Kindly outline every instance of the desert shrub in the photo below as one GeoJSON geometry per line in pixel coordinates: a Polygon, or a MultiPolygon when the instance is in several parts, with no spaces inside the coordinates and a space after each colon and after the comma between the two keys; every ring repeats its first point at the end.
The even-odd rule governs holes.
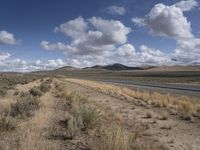
{"type": "Polygon", "coordinates": [[[101,127],[99,132],[100,136],[97,142],[95,142],[95,144],[96,150],[128,150],[130,147],[131,136],[121,127],[117,125],[111,125],[107,126],[103,125],[105,126],[101,127]]]}
{"type": "Polygon", "coordinates": [[[31,95],[40,97],[42,94],[42,93],[39,88],[40,87],[33,87],[33,88],[29,90],[29,92],[31,95]]]}
{"type": "Polygon", "coordinates": [[[11,105],[10,111],[10,115],[13,117],[18,117],[16,116],[24,117],[28,117],[32,115],[33,111],[39,109],[39,103],[38,99],[37,99],[33,96],[30,94],[28,94],[24,97],[23,97],[14,104],[11,105]]]}
{"type": "Polygon", "coordinates": [[[0,88],[0,95],[1,97],[5,96],[6,92],[7,91],[3,88],[0,88]]]}
{"type": "Polygon", "coordinates": [[[101,115],[100,114],[96,109],[90,106],[86,105],[81,105],[83,106],[77,105],[73,107],[71,112],[71,116],[69,120],[67,126],[68,124],[68,130],[73,136],[76,135],[82,131],[86,131],[87,129],[91,129],[95,127],[97,125],[98,121],[99,120],[101,115]]]}
{"type": "Polygon", "coordinates": [[[73,137],[79,134],[80,133],[82,128],[84,127],[82,119],[80,115],[78,114],[74,114],[74,116],[70,116],[70,117],[67,123],[67,128],[69,133],[71,137],[73,137]]]}
{"type": "Polygon", "coordinates": [[[29,82],[33,81],[37,78],[42,78],[39,76],[24,74],[17,74],[19,75],[13,74],[14,75],[8,74],[4,74],[6,75],[1,75],[0,78],[0,96],[5,96],[5,95],[7,92],[7,90],[12,89],[13,89],[15,85],[20,84],[27,84],[29,82]]]}
{"type": "Polygon", "coordinates": [[[0,117],[0,132],[5,132],[13,130],[16,128],[16,124],[14,120],[13,122],[13,119],[11,117],[1,116],[0,117]]]}
{"type": "Polygon", "coordinates": [[[84,106],[80,107],[80,112],[83,122],[83,126],[84,124],[83,130],[85,130],[90,129],[95,127],[98,122],[100,118],[100,112],[98,111],[93,107],[86,105],[82,105],[84,106]]]}
{"type": "Polygon", "coordinates": [[[42,92],[46,92],[50,90],[51,88],[50,82],[51,83],[49,80],[45,80],[47,81],[42,82],[39,87],[39,88],[42,92]]]}
{"type": "MultiPolygon", "coordinates": [[[[88,103],[88,96],[86,96],[82,94],[76,93],[78,92],[73,92],[67,89],[61,89],[61,93],[58,89],[59,92],[55,93],[58,95],[56,95],[57,97],[65,99],[67,101],[65,101],[67,105],[71,108],[74,106],[72,105],[82,105],[88,103]]],[[[60,87],[59,88],[60,90],[60,87]]]]}
{"type": "Polygon", "coordinates": [[[31,94],[28,92],[21,91],[19,95],[21,97],[26,97],[27,96],[31,94]]]}

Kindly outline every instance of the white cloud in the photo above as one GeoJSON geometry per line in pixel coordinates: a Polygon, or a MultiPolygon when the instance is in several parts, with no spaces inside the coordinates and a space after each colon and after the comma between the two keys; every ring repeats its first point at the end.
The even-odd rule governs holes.
{"type": "Polygon", "coordinates": [[[138,26],[141,27],[141,26],[145,26],[146,25],[145,20],[144,18],[136,17],[135,17],[131,19],[132,22],[138,26]]]}
{"type": "Polygon", "coordinates": [[[8,44],[12,45],[17,43],[17,41],[12,33],[10,33],[6,31],[0,31],[0,43],[7,44],[8,44]]]}
{"type": "Polygon", "coordinates": [[[26,62],[26,61],[19,58],[15,58],[9,53],[0,53],[0,71],[5,72],[10,72],[8,71],[14,72],[12,71],[21,72],[37,71],[40,70],[49,70],[65,66],[66,64],[66,62],[61,59],[56,59],[48,60],[44,61],[38,60],[34,62],[26,62]]]}
{"type": "Polygon", "coordinates": [[[183,39],[192,38],[193,36],[193,34],[191,32],[191,25],[189,21],[187,21],[187,19],[183,14],[181,9],[173,5],[171,6],[167,6],[163,4],[159,3],[161,4],[157,4],[153,7],[148,15],[146,15],[146,23],[147,25],[150,29],[151,33],[155,35],[164,36],[176,39],[183,39]]]}
{"type": "Polygon", "coordinates": [[[87,55],[83,56],[77,55],[75,57],[71,58],[71,57],[67,59],[67,64],[78,67],[92,66],[95,65],[104,65],[116,63],[120,63],[132,66],[135,65],[135,66],[140,65],[170,65],[174,63],[175,62],[171,61],[170,55],[166,54],[159,50],[147,47],[146,45],[141,45],[137,51],[134,46],[129,43],[125,43],[127,44],[124,44],[112,51],[105,53],[102,55],[87,55]]]}
{"type": "Polygon", "coordinates": [[[13,58],[11,54],[9,53],[0,53],[0,70],[3,71],[24,71],[25,66],[27,65],[26,61],[22,60],[18,58],[13,58]]]}
{"type": "Polygon", "coordinates": [[[40,45],[43,49],[50,50],[66,50],[67,49],[67,45],[64,44],[60,42],[50,44],[48,41],[42,41],[40,44],[40,45]]]}
{"type": "Polygon", "coordinates": [[[200,39],[196,38],[192,39],[186,40],[183,40],[177,41],[177,47],[174,51],[172,55],[173,55],[174,58],[183,63],[190,64],[196,63],[200,64],[200,39]]]}
{"type": "Polygon", "coordinates": [[[127,42],[127,36],[131,31],[131,29],[127,27],[122,23],[120,21],[114,20],[106,20],[101,18],[93,17],[87,20],[85,20],[81,17],[69,21],[55,28],[55,31],[58,32],[64,33],[67,37],[71,38],[71,40],[70,44],[64,44],[60,42],[56,43],[50,43],[46,41],[41,42],[42,49],[43,48],[47,50],[65,50],[68,56],[69,55],[78,55],[101,54],[105,52],[106,51],[112,51],[118,45],[123,44],[127,42]]]}
{"type": "Polygon", "coordinates": [[[63,33],[67,36],[71,37],[71,38],[76,40],[83,39],[84,39],[87,33],[86,32],[88,28],[88,23],[81,17],[77,17],[79,18],[76,18],[60,25],[60,26],[55,28],[54,30],[55,32],[59,32],[63,33]]]}
{"type": "Polygon", "coordinates": [[[7,59],[11,56],[10,53],[0,53],[0,61],[3,61],[7,59]]]}
{"type": "Polygon", "coordinates": [[[127,33],[128,35],[131,31],[131,29],[125,26],[122,22],[114,20],[107,20],[99,18],[93,17],[89,20],[93,26],[97,29],[97,31],[101,32],[102,34],[101,38],[98,39],[100,44],[122,44],[126,42],[127,40],[127,33]]]}
{"type": "MultiPolygon", "coordinates": [[[[169,6],[167,6],[161,3],[160,4],[156,4],[151,10],[145,17],[146,18],[133,18],[132,21],[136,24],[140,26],[145,26],[149,28],[150,29],[150,33],[154,35],[167,37],[176,40],[177,44],[177,47],[166,57],[170,57],[172,59],[177,60],[176,64],[178,63],[182,64],[186,63],[187,64],[192,64],[194,63],[199,64],[200,62],[200,39],[196,38],[195,37],[192,33],[191,24],[184,15],[182,11],[188,11],[195,7],[195,6],[199,4],[195,1],[193,0],[187,0],[185,1],[181,1],[173,5],[169,6]]],[[[165,62],[165,61],[161,59],[158,56],[157,61],[161,63],[160,59],[161,60],[165,62]]],[[[152,57],[148,55],[148,57],[144,59],[147,61],[147,60],[152,57]]],[[[140,55],[141,58],[145,55],[140,55]]],[[[162,56],[162,58],[167,58],[164,56],[162,56]]],[[[169,61],[166,62],[169,63],[169,61]]]]}
{"type": "Polygon", "coordinates": [[[97,64],[101,64],[103,65],[117,61],[123,57],[128,57],[127,62],[131,56],[135,54],[135,48],[131,45],[127,43],[127,35],[131,32],[131,28],[125,26],[122,22],[115,20],[108,20],[100,18],[94,17],[86,20],[81,17],[79,17],[65,23],[60,25],[60,26],[55,28],[55,32],[60,32],[64,34],[71,39],[70,44],[59,43],[50,43],[46,41],[41,42],[41,47],[47,50],[63,50],[67,57],[67,64],[79,67],[89,66],[97,64]]]}
{"type": "Polygon", "coordinates": [[[117,6],[113,5],[111,6],[110,6],[105,9],[107,13],[114,15],[118,15],[123,16],[126,12],[125,8],[121,6],[117,6]]]}
{"type": "Polygon", "coordinates": [[[131,31],[131,29],[127,27],[119,21],[115,20],[106,20],[101,18],[93,17],[87,20],[86,20],[81,17],[69,21],[55,28],[55,31],[58,32],[64,33],[67,37],[71,38],[70,44],[56,43],[50,43],[46,41],[42,41],[41,45],[44,49],[51,50],[64,50],[67,58],[66,60],[66,64],[78,67],[82,67],[96,65],[96,64],[103,65],[114,63],[121,63],[129,65],[134,65],[149,64],[150,65],[168,64],[172,62],[169,56],[158,50],[142,45],[137,51],[134,46],[127,42],[127,36],[131,31]]]}
{"type": "Polygon", "coordinates": [[[36,69],[37,67],[37,70],[49,70],[65,66],[66,65],[66,61],[65,63],[62,59],[53,59],[51,60],[42,61],[40,60],[34,61],[36,62],[31,65],[35,66],[36,69]]]}
{"type": "Polygon", "coordinates": [[[151,9],[151,11],[144,17],[146,18],[140,18],[136,17],[132,18],[132,22],[138,26],[140,27],[142,26],[146,26],[150,29],[150,33],[154,35],[162,36],[171,38],[176,39],[183,39],[192,38],[194,37],[192,33],[191,24],[183,14],[182,10],[178,7],[175,5],[168,6],[161,3],[157,4],[151,9]]]}
{"type": "Polygon", "coordinates": [[[136,55],[136,50],[134,46],[128,43],[125,44],[117,48],[114,52],[116,56],[117,57],[118,57],[130,60],[130,59],[134,59],[134,58],[136,55]]]}
{"type": "Polygon", "coordinates": [[[174,4],[175,6],[179,8],[183,11],[189,11],[194,8],[198,6],[198,2],[195,0],[182,0],[174,4]]]}
{"type": "Polygon", "coordinates": [[[161,65],[169,63],[171,61],[167,54],[165,54],[161,51],[153,48],[150,48],[145,45],[141,45],[139,48],[140,51],[136,54],[138,54],[138,58],[137,56],[138,59],[139,57],[138,62],[144,63],[142,64],[155,65],[161,65]]]}

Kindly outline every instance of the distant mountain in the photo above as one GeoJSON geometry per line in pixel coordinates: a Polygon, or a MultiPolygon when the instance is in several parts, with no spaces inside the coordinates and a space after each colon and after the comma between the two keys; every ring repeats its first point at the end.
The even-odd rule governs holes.
{"type": "Polygon", "coordinates": [[[57,69],[55,69],[55,71],[68,70],[78,70],[80,69],[75,67],[69,66],[65,66],[57,69]]]}
{"type": "Polygon", "coordinates": [[[66,72],[68,73],[72,71],[74,72],[75,71],[83,72],[91,70],[96,71],[104,70],[117,71],[200,71],[200,66],[147,66],[149,65],[144,66],[132,67],[117,63],[114,64],[106,65],[105,66],[97,65],[90,67],[82,68],[78,68],[70,66],[67,66],[53,70],[52,71],[57,73],[61,73],[66,72]]]}
{"type": "Polygon", "coordinates": [[[126,70],[143,70],[143,68],[137,67],[132,67],[124,65],[117,63],[109,65],[102,66],[98,65],[96,65],[91,67],[87,67],[83,69],[98,69],[111,70],[115,71],[126,70]]]}

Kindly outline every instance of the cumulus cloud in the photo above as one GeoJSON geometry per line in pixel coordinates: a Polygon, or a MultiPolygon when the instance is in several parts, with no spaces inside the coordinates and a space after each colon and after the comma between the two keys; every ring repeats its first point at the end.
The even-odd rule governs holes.
{"type": "Polygon", "coordinates": [[[117,6],[113,5],[108,7],[104,10],[108,13],[114,15],[118,15],[123,16],[126,12],[125,8],[121,6],[117,6]]]}
{"type": "Polygon", "coordinates": [[[0,43],[4,44],[8,44],[13,45],[17,43],[18,41],[15,39],[14,34],[10,33],[6,31],[0,31],[0,43]]]}
{"type": "MultiPolygon", "coordinates": [[[[141,26],[145,26],[149,28],[150,29],[150,33],[157,36],[162,36],[174,39],[177,43],[177,47],[172,51],[170,55],[171,59],[177,60],[180,63],[186,63],[188,64],[199,63],[200,57],[199,52],[200,54],[200,47],[199,45],[200,39],[196,38],[195,37],[192,33],[191,24],[184,15],[182,11],[188,11],[198,5],[198,3],[194,0],[184,0],[186,1],[181,1],[173,5],[169,6],[165,5],[161,3],[155,5],[147,15],[143,18],[133,18],[132,20],[136,25],[141,26]]],[[[159,63],[159,59],[158,57],[158,61],[159,63]]]]}
{"type": "Polygon", "coordinates": [[[78,67],[82,67],[96,65],[96,64],[103,65],[115,63],[121,63],[129,65],[135,65],[148,64],[155,65],[162,64],[171,62],[169,56],[165,54],[158,50],[142,45],[138,50],[131,44],[127,42],[127,36],[132,30],[119,21],[115,20],[108,20],[100,18],[94,17],[86,20],[81,17],[79,17],[62,24],[54,29],[56,32],[60,32],[64,34],[71,39],[70,44],[58,43],[50,43],[46,41],[41,42],[42,49],[51,50],[64,50],[67,58],[66,60],[66,64],[78,67]]]}
{"type": "Polygon", "coordinates": [[[79,18],[76,18],[60,25],[60,26],[55,28],[54,30],[55,32],[59,32],[63,33],[67,36],[71,37],[71,38],[76,40],[83,39],[84,39],[85,35],[87,34],[86,32],[88,28],[88,23],[81,17],[77,17],[79,18]]]}
{"type": "Polygon", "coordinates": [[[7,72],[14,72],[12,71],[21,72],[37,71],[40,70],[49,70],[65,66],[66,64],[66,62],[61,59],[56,59],[48,60],[44,61],[38,60],[34,62],[28,62],[19,58],[16,58],[9,53],[0,53],[0,71],[7,72]]]}
{"type": "Polygon", "coordinates": [[[55,32],[59,32],[62,33],[72,40],[68,44],[60,43],[50,43],[46,41],[41,42],[40,44],[43,49],[50,50],[63,50],[67,58],[66,62],[67,64],[79,67],[89,66],[99,64],[103,65],[116,62],[117,61],[119,62],[122,57],[127,57],[128,61],[135,53],[135,47],[127,43],[127,35],[131,32],[131,28],[127,27],[121,22],[117,20],[110,20],[104,19],[97,17],[93,17],[89,19],[84,19],[81,17],[79,17],[62,24],[55,28],[55,32]]]}
{"type": "Polygon", "coordinates": [[[194,37],[192,33],[191,24],[184,15],[181,9],[175,5],[168,6],[161,3],[157,4],[151,9],[151,11],[144,17],[146,18],[140,18],[136,17],[132,18],[132,22],[139,26],[146,26],[150,29],[150,33],[154,35],[162,36],[177,39],[183,39],[192,38],[194,37]]]}
{"type": "Polygon", "coordinates": [[[170,62],[171,62],[171,60],[167,54],[165,54],[161,51],[157,49],[147,47],[146,45],[141,45],[139,48],[140,52],[139,50],[138,55],[139,60],[138,61],[144,64],[153,65],[161,65],[166,64],[170,62]]]}
{"type": "Polygon", "coordinates": [[[40,60],[35,61],[32,65],[36,67],[34,68],[37,68],[37,70],[49,70],[65,66],[66,65],[66,61],[65,63],[62,59],[53,59],[51,60],[42,61],[40,60]]]}
{"type": "Polygon", "coordinates": [[[87,20],[83,19],[82,17],[78,17],[78,18],[69,21],[55,28],[55,32],[60,32],[64,34],[68,37],[72,39],[71,40],[70,44],[65,44],[60,42],[56,43],[50,43],[46,41],[41,42],[42,49],[43,48],[47,50],[65,50],[68,55],[80,55],[97,54],[101,54],[105,52],[106,51],[110,51],[114,49],[115,49],[116,45],[118,45],[123,44],[127,42],[127,36],[131,31],[132,30],[119,21],[113,20],[106,20],[101,18],[93,17],[87,20]]]}
{"type": "Polygon", "coordinates": [[[50,50],[66,50],[67,49],[67,45],[64,44],[60,42],[50,44],[48,41],[42,41],[40,44],[40,45],[43,49],[50,50]]]}
{"type": "Polygon", "coordinates": [[[25,64],[26,66],[26,61],[22,60],[18,58],[12,58],[12,55],[9,53],[0,53],[0,70],[3,71],[23,71],[24,69],[25,64]]]}
{"type": "Polygon", "coordinates": [[[172,55],[175,59],[183,63],[190,64],[196,64],[194,63],[200,64],[200,39],[196,38],[192,39],[186,40],[183,40],[177,41],[177,47],[174,51],[172,55]]]}
{"type": "Polygon", "coordinates": [[[182,10],[179,8],[173,5],[171,6],[167,6],[163,4],[159,3],[161,4],[157,4],[151,9],[150,13],[146,16],[146,22],[150,29],[150,32],[155,35],[165,36],[168,37],[178,39],[182,38],[183,39],[192,38],[193,36],[191,32],[191,24],[183,14],[182,10]]]}
{"type": "Polygon", "coordinates": [[[183,11],[189,11],[194,8],[198,6],[198,2],[195,0],[182,0],[180,1],[175,4],[174,5],[179,8],[183,11]]]}
{"type": "Polygon", "coordinates": [[[115,50],[115,55],[117,55],[117,56],[125,58],[125,59],[130,58],[134,58],[136,55],[136,50],[134,46],[128,43],[125,44],[119,47],[115,50]]]}

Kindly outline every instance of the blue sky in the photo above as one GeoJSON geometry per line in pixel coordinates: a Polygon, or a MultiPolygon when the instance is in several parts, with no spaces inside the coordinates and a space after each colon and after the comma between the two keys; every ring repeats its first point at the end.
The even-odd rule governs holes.
{"type": "Polygon", "coordinates": [[[41,69],[50,69],[54,67],[59,67],[63,65],[71,65],[79,67],[83,67],[97,64],[122,63],[133,66],[146,64],[153,65],[196,64],[200,63],[200,39],[200,10],[198,1],[192,0],[117,0],[86,0],[82,1],[74,0],[8,0],[1,0],[0,5],[0,36],[0,70],[5,71],[20,70],[25,71],[41,69]],[[75,37],[70,32],[80,32],[77,28],[71,28],[67,24],[72,21],[75,26],[81,22],[87,24],[86,30],[79,34],[85,34],[83,38],[75,37]],[[101,33],[104,39],[100,38],[96,40],[91,40],[90,30],[95,32],[95,37],[101,33]],[[121,28],[107,34],[105,27],[110,29],[120,23],[121,28]],[[156,16],[149,16],[152,9],[157,10],[162,9],[162,12],[157,12],[156,16]],[[162,29],[162,24],[167,18],[169,25],[169,30],[168,26],[162,29]],[[176,13],[168,16],[162,15],[167,11],[176,13]],[[56,45],[59,42],[65,47],[63,49],[56,45]],[[5,39],[5,35],[11,35],[7,39],[12,41],[10,42],[5,39]],[[181,18],[179,22],[175,20],[178,15],[181,18]],[[186,33],[176,33],[180,31],[189,31],[186,33]],[[59,25],[66,24],[64,28],[59,25]],[[49,42],[42,45],[44,41],[49,42]],[[102,24],[100,27],[95,24],[102,24]],[[154,25],[160,23],[161,26],[154,25]],[[185,57],[190,54],[190,58],[185,57]],[[175,62],[170,60],[175,58],[175,62]],[[160,3],[163,5],[155,6],[160,3]],[[54,31],[57,26],[57,32],[54,31]],[[119,39],[124,36],[125,39],[119,39]],[[158,20],[159,17],[164,19],[158,20]],[[73,22],[76,18],[78,21],[73,22]],[[108,38],[108,42],[104,40],[108,38]],[[188,43],[191,46],[187,47],[188,43]],[[136,20],[140,18],[139,22],[136,20]],[[184,24],[180,27],[178,26],[184,24]]]}

